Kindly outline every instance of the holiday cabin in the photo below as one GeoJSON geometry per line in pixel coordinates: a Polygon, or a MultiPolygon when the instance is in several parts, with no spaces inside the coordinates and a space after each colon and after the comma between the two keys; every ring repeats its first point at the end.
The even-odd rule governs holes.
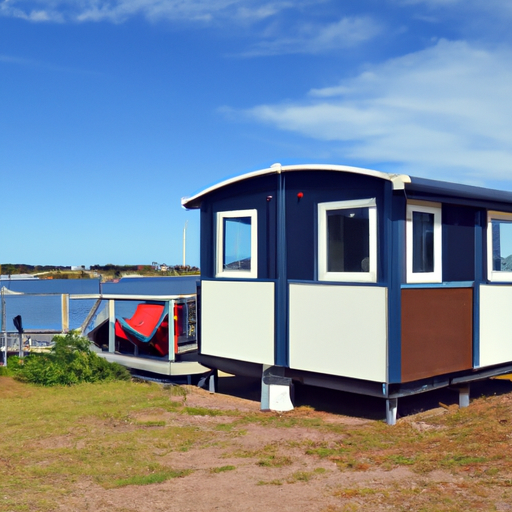
{"type": "Polygon", "coordinates": [[[201,279],[198,291],[200,362],[207,367],[241,375],[262,376],[262,409],[287,410],[292,408],[289,389],[293,381],[385,398],[387,422],[395,424],[398,398],[446,386],[458,387],[460,405],[468,405],[470,382],[512,372],[512,193],[339,165],[307,165],[275,166],[231,178],[182,200],[184,208],[201,210],[201,279]]]}

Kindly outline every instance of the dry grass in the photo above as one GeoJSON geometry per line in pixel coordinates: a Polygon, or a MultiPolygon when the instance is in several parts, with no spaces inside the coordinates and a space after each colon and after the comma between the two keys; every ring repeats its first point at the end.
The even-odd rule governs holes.
{"type": "Polygon", "coordinates": [[[0,437],[0,511],[38,511],[55,510],[73,494],[82,482],[92,482],[102,493],[121,487],[140,488],[164,483],[174,479],[189,479],[200,473],[216,479],[233,479],[238,475],[243,485],[280,490],[292,485],[302,493],[313,492],[318,496],[312,510],[331,512],[359,510],[455,511],[464,510],[512,510],[512,395],[476,398],[466,410],[455,407],[430,411],[400,419],[394,428],[379,421],[350,422],[339,416],[304,407],[286,414],[274,414],[228,408],[210,408],[191,404],[183,388],[133,382],[82,385],[69,388],[39,388],[18,383],[7,377],[0,377],[0,414],[2,426],[0,437]],[[191,462],[199,452],[202,466],[191,462]]]}

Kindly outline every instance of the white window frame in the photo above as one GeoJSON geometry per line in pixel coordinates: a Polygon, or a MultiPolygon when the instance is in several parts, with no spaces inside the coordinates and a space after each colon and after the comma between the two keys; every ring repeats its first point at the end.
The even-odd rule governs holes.
{"type": "Polygon", "coordinates": [[[419,202],[410,202],[407,204],[406,223],[406,271],[408,283],[442,283],[442,207],[441,203],[419,202]],[[416,212],[434,214],[434,256],[434,268],[433,272],[413,272],[413,213],[416,212]]]}
{"type": "Polygon", "coordinates": [[[320,203],[318,205],[318,281],[324,281],[368,282],[377,282],[377,219],[376,198],[370,198],[368,199],[354,200],[320,203]],[[328,225],[327,220],[327,212],[335,210],[350,209],[355,208],[368,208],[369,212],[369,270],[366,272],[329,272],[327,269],[327,243],[328,237],[327,229],[328,225]]]}
{"type": "Polygon", "coordinates": [[[489,281],[504,282],[512,282],[512,271],[497,271],[493,270],[493,253],[492,220],[503,220],[512,222],[512,213],[501,212],[497,211],[488,211],[487,218],[487,257],[488,279],[489,281]]]}
{"type": "Polygon", "coordinates": [[[258,266],[257,256],[258,252],[257,241],[257,209],[251,209],[249,210],[238,210],[217,212],[216,247],[216,277],[239,278],[239,279],[252,278],[257,278],[258,266]],[[251,217],[251,270],[225,270],[223,267],[224,253],[224,218],[251,217]]]}

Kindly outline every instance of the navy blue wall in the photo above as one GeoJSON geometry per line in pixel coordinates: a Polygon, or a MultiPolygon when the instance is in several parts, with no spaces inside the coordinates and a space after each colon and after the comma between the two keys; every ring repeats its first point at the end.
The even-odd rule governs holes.
{"type": "MultiPolygon", "coordinates": [[[[383,206],[385,191],[391,194],[391,184],[385,180],[362,175],[323,171],[284,172],[281,176],[285,185],[286,245],[286,279],[312,281],[316,279],[317,237],[317,204],[323,202],[376,198],[377,202],[378,222],[378,283],[387,283],[389,275],[386,252],[390,250],[387,240],[386,231],[390,229],[383,206]],[[298,198],[299,191],[303,193],[303,197],[298,198]]],[[[220,211],[258,209],[258,279],[277,279],[277,226],[278,186],[279,176],[272,175],[254,178],[233,184],[212,193],[203,202],[201,209],[201,273],[203,278],[212,278],[215,274],[215,235],[216,213],[220,211]]]]}
{"type": "Polygon", "coordinates": [[[381,179],[365,176],[346,173],[312,171],[303,171],[294,173],[286,173],[286,209],[287,259],[287,278],[293,280],[316,280],[317,230],[318,220],[317,207],[318,203],[349,200],[376,198],[377,202],[379,237],[378,235],[379,266],[378,270],[379,282],[386,278],[383,265],[385,245],[383,235],[384,229],[383,200],[385,187],[390,184],[381,179]],[[299,192],[303,192],[303,197],[298,199],[299,192]]]}
{"type": "Polygon", "coordinates": [[[203,278],[211,278],[215,276],[215,257],[216,243],[215,236],[217,212],[236,210],[256,209],[258,226],[258,278],[265,279],[275,279],[277,270],[275,257],[277,229],[276,223],[277,201],[277,175],[269,175],[255,178],[236,183],[214,192],[202,203],[201,210],[201,274],[203,278]]]}
{"type": "Polygon", "coordinates": [[[442,208],[443,238],[443,281],[473,281],[475,278],[475,235],[476,209],[462,206],[448,204],[444,204],[442,208]]]}

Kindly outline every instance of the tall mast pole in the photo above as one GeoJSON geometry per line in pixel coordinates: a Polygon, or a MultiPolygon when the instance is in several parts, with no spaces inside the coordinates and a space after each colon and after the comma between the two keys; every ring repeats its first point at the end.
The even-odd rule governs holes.
{"type": "Polygon", "coordinates": [[[183,267],[185,267],[186,261],[186,230],[188,222],[188,219],[185,223],[183,231],[183,267]]]}

